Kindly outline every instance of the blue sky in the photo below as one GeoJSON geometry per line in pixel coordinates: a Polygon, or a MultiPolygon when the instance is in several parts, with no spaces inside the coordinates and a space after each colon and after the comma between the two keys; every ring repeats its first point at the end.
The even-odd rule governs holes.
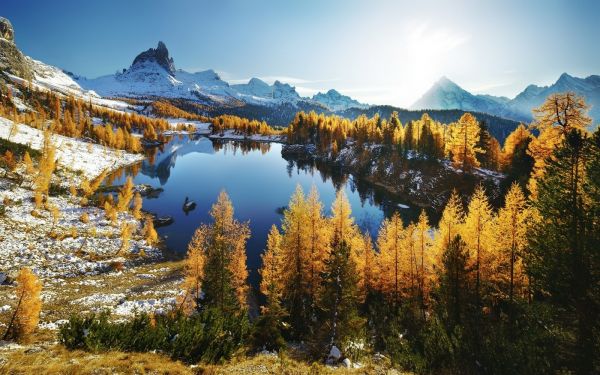
{"type": "Polygon", "coordinates": [[[148,0],[57,1],[2,0],[0,15],[9,18],[15,28],[17,45],[29,56],[88,77],[109,74],[128,66],[139,52],[155,46],[159,39],[165,42],[178,68],[193,71],[213,68],[225,79],[236,82],[255,76],[270,81],[280,79],[295,85],[302,96],[332,88],[368,103],[409,106],[443,74],[470,91],[512,97],[531,83],[543,85],[554,82],[563,71],[578,76],[600,74],[600,1],[532,0],[485,1],[469,0],[426,1],[290,0],[231,0],[209,1],[175,0],[168,1],[148,0]]]}

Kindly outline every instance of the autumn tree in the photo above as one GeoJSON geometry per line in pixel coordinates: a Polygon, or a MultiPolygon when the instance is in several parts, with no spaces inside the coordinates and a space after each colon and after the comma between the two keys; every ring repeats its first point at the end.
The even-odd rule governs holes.
{"type": "Polygon", "coordinates": [[[120,212],[124,212],[128,210],[129,206],[134,194],[133,188],[134,186],[131,176],[128,176],[124,184],[119,191],[118,195],[118,199],[116,207],[116,210],[120,212]]]}
{"type": "Polygon", "coordinates": [[[302,188],[298,185],[290,200],[288,207],[284,212],[282,223],[282,242],[283,256],[287,264],[284,275],[285,283],[283,300],[286,308],[290,315],[293,329],[299,329],[307,324],[309,317],[307,316],[308,308],[307,304],[308,288],[306,281],[307,276],[306,261],[309,250],[308,245],[308,239],[307,210],[305,198],[302,188]]]}
{"type": "Polygon", "coordinates": [[[28,151],[26,151],[23,158],[23,163],[25,167],[25,170],[28,175],[33,175],[35,172],[34,164],[28,151]]]}
{"type": "Polygon", "coordinates": [[[458,122],[452,125],[451,130],[451,151],[453,160],[455,165],[465,171],[469,170],[480,165],[476,155],[486,152],[478,144],[480,137],[480,125],[476,118],[471,113],[466,113],[461,116],[458,122]]]}
{"type": "Polygon", "coordinates": [[[232,312],[247,306],[247,293],[248,289],[247,280],[248,272],[246,266],[246,242],[250,235],[249,223],[241,223],[234,218],[234,208],[226,192],[222,191],[219,195],[217,201],[210,210],[211,224],[202,224],[197,230],[198,235],[202,240],[200,247],[204,253],[205,262],[203,283],[204,301],[207,305],[214,307],[224,312],[232,312]]]}
{"type": "Polygon", "coordinates": [[[3,339],[10,337],[23,340],[33,333],[37,327],[39,320],[42,302],[40,296],[42,286],[36,275],[28,268],[24,268],[19,271],[16,280],[17,286],[15,291],[17,303],[3,339]]]}
{"type": "Polygon", "coordinates": [[[378,261],[378,256],[374,248],[371,236],[366,232],[362,237],[362,244],[359,249],[356,259],[356,267],[358,275],[359,284],[358,284],[361,301],[363,301],[376,290],[380,276],[377,271],[378,261]]]}
{"type": "Polygon", "coordinates": [[[537,181],[545,174],[545,167],[554,150],[562,141],[567,133],[574,129],[585,132],[587,127],[591,124],[591,118],[587,116],[588,107],[583,97],[571,92],[565,93],[557,93],[550,95],[542,105],[533,111],[535,118],[533,126],[539,130],[539,136],[533,139],[529,145],[528,152],[534,159],[534,166],[531,178],[528,185],[528,188],[534,199],[537,195],[537,181]]]}
{"type": "Polygon", "coordinates": [[[158,242],[158,234],[155,229],[154,226],[152,218],[148,215],[145,220],[144,225],[142,231],[144,238],[148,245],[153,246],[157,244],[158,242]]]}
{"type": "Polygon", "coordinates": [[[447,244],[442,255],[442,263],[440,279],[440,291],[442,303],[446,311],[448,318],[448,325],[451,327],[462,324],[464,321],[468,304],[470,300],[470,270],[468,265],[469,257],[468,251],[465,244],[460,235],[455,235],[447,244]]]}
{"type": "Polygon", "coordinates": [[[205,256],[204,246],[205,244],[205,231],[201,230],[196,230],[193,235],[188,245],[187,256],[185,262],[183,287],[186,292],[181,303],[181,307],[185,312],[189,313],[198,307],[200,303],[202,294],[202,283],[204,278],[205,256]]]}
{"type": "Polygon", "coordinates": [[[380,272],[379,279],[381,292],[397,305],[400,301],[401,295],[401,291],[403,287],[402,283],[406,260],[409,256],[408,251],[403,245],[405,241],[405,233],[402,221],[398,213],[394,213],[391,218],[383,220],[379,232],[377,242],[377,246],[379,250],[379,268],[380,272]]]}
{"type": "Polygon", "coordinates": [[[116,254],[120,254],[128,252],[130,248],[130,244],[129,241],[130,241],[133,230],[133,226],[129,223],[125,222],[123,222],[121,226],[120,237],[121,241],[121,245],[118,250],[116,254]]]}
{"type": "Polygon", "coordinates": [[[469,203],[462,233],[464,241],[470,254],[470,264],[475,272],[475,294],[479,303],[481,296],[481,286],[482,282],[488,282],[493,275],[496,266],[497,256],[494,251],[496,247],[494,242],[495,238],[494,217],[493,212],[482,185],[478,185],[473,194],[469,203]]]}
{"type": "Polygon", "coordinates": [[[500,254],[500,269],[501,283],[509,287],[503,288],[511,304],[513,303],[516,289],[518,296],[522,297],[526,296],[527,278],[523,264],[524,250],[527,245],[528,225],[528,221],[530,217],[530,209],[528,208],[526,200],[521,188],[517,183],[513,183],[505,198],[504,206],[499,210],[495,227],[496,239],[500,254]]]}
{"type": "Polygon", "coordinates": [[[500,158],[500,168],[508,177],[501,182],[501,186],[506,186],[503,190],[507,190],[513,182],[519,183],[524,190],[526,187],[534,164],[534,160],[528,153],[528,148],[530,143],[533,139],[531,132],[521,123],[514,131],[509,134],[504,143],[500,158]]]}
{"type": "Polygon", "coordinates": [[[309,315],[312,315],[316,302],[321,282],[320,276],[323,271],[324,263],[328,256],[330,250],[329,237],[330,236],[326,218],[323,216],[322,207],[316,187],[313,185],[309,194],[306,198],[305,207],[306,207],[307,243],[306,263],[308,290],[308,297],[309,315]]]}
{"type": "Polygon", "coordinates": [[[141,196],[139,192],[136,192],[133,199],[132,215],[135,219],[139,220],[142,216],[141,210],[142,208],[143,201],[141,196]]]}
{"type": "Polygon", "coordinates": [[[600,290],[600,255],[598,248],[600,237],[598,230],[600,202],[599,198],[600,182],[597,177],[600,164],[600,135],[597,131],[592,139],[584,131],[574,128],[566,132],[560,145],[554,150],[551,158],[547,158],[544,165],[544,173],[538,181],[538,197],[532,204],[542,218],[533,225],[529,236],[527,269],[531,273],[533,293],[545,295],[560,318],[560,325],[569,333],[563,343],[566,349],[560,353],[564,361],[579,374],[593,373],[597,364],[598,342],[593,332],[598,329],[600,290]]]}
{"type": "Polygon", "coordinates": [[[319,321],[318,342],[325,343],[327,351],[335,345],[343,350],[349,346],[350,342],[359,337],[364,321],[358,314],[358,306],[360,299],[358,288],[358,275],[356,271],[356,266],[351,255],[351,248],[346,241],[340,237],[341,232],[334,232],[331,251],[326,261],[323,276],[323,289],[319,306],[321,318],[319,321]]]}
{"type": "Polygon", "coordinates": [[[281,303],[284,289],[284,270],[286,266],[281,247],[282,239],[280,232],[274,224],[269,233],[267,240],[267,245],[265,251],[261,256],[262,262],[262,266],[259,272],[261,276],[260,291],[267,297],[266,306],[261,306],[261,316],[257,322],[254,337],[254,345],[259,348],[263,347],[269,350],[277,350],[284,346],[283,331],[286,329],[283,321],[287,314],[281,303]]]}
{"type": "Polygon", "coordinates": [[[424,210],[422,210],[417,221],[415,229],[417,256],[416,262],[417,262],[419,286],[419,296],[422,312],[425,315],[425,306],[433,271],[431,266],[434,261],[432,251],[432,241],[429,233],[430,229],[427,215],[424,210]]]}
{"type": "Polygon", "coordinates": [[[443,253],[448,247],[453,238],[460,233],[461,228],[464,221],[464,213],[462,203],[456,190],[454,190],[451,195],[445,207],[438,225],[438,230],[436,231],[434,244],[435,260],[434,265],[438,267],[441,265],[441,257],[443,253]]]}
{"type": "Polygon", "coordinates": [[[52,176],[56,166],[56,159],[55,155],[56,151],[55,147],[52,143],[50,130],[46,129],[43,133],[43,142],[39,164],[38,173],[34,181],[34,199],[37,208],[41,208],[50,186],[52,176]]]}

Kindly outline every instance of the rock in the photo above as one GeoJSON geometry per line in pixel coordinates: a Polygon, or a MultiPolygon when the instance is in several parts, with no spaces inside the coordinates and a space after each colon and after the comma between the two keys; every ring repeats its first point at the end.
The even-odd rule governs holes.
{"type": "Polygon", "coordinates": [[[163,67],[166,71],[172,75],[174,75],[175,71],[174,61],[172,57],[170,59],[168,50],[165,44],[161,41],[159,41],[156,49],[151,48],[139,54],[134,60],[131,67],[133,68],[137,66],[142,65],[146,62],[154,62],[163,67]]]}
{"type": "Polygon", "coordinates": [[[350,359],[349,358],[345,358],[342,362],[342,365],[347,368],[351,368],[352,367],[352,363],[350,359]]]}
{"type": "Polygon", "coordinates": [[[28,80],[34,79],[31,69],[27,60],[22,53],[16,46],[14,42],[14,31],[10,22],[6,18],[0,17],[0,80],[2,79],[1,72],[5,72],[22,78],[28,80]]]}
{"type": "Polygon", "coordinates": [[[9,20],[3,17],[0,17],[0,37],[5,39],[9,41],[14,41],[14,30],[12,25],[9,20]]]}
{"type": "Polygon", "coordinates": [[[0,272],[0,285],[2,285],[7,281],[7,277],[6,273],[2,272],[0,272]]]}
{"type": "Polygon", "coordinates": [[[342,355],[340,350],[334,345],[331,349],[329,354],[329,358],[336,360],[336,361],[340,359],[342,355]]]}
{"type": "Polygon", "coordinates": [[[162,217],[157,217],[153,219],[153,223],[155,227],[162,227],[170,225],[174,222],[174,220],[172,216],[166,216],[162,217]]]}

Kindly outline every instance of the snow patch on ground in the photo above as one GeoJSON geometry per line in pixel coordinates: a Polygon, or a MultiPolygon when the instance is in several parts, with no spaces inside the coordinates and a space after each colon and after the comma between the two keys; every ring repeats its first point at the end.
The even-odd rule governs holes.
{"type": "MultiPolygon", "coordinates": [[[[34,211],[33,192],[17,186],[6,180],[0,179],[0,201],[14,202],[5,206],[5,215],[0,218],[0,269],[6,272],[15,272],[21,268],[27,266],[40,276],[49,278],[58,277],[72,277],[80,275],[91,275],[109,271],[113,262],[128,262],[124,258],[117,256],[121,245],[119,238],[120,228],[112,226],[104,217],[104,211],[95,207],[83,207],[62,196],[49,198],[49,202],[58,208],[61,215],[55,224],[50,212],[38,210],[39,217],[35,217],[30,214],[34,211]],[[64,238],[51,238],[50,231],[69,236],[64,238]],[[79,219],[84,212],[89,216],[89,223],[82,223],[79,219]],[[71,237],[70,233],[75,233],[76,237],[71,237]]],[[[162,254],[160,249],[148,246],[144,240],[135,235],[129,244],[129,250],[120,254],[135,257],[143,250],[148,259],[160,259],[162,254]]],[[[119,223],[125,222],[135,227],[137,233],[141,224],[129,214],[120,213],[118,219],[119,223]]]]}
{"type": "MultiPolygon", "coordinates": [[[[133,154],[91,143],[59,135],[52,135],[52,141],[57,150],[56,154],[59,166],[82,174],[89,178],[93,178],[101,174],[104,169],[114,170],[134,163],[145,158],[140,154],[133,154]]],[[[7,139],[14,143],[26,145],[36,150],[40,150],[43,145],[43,132],[37,129],[24,124],[16,124],[17,128],[15,134],[9,137],[13,121],[0,117],[0,138],[7,139]]]]}

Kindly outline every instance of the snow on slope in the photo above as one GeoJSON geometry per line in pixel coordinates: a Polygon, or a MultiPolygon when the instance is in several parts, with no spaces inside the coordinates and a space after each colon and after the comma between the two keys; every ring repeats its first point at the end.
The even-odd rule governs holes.
{"type": "Polygon", "coordinates": [[[573,92],[584,97],[590,107],[589,114],[596,123],[600,122],[600,76],[592,75],[585,78],[576,78],[564,72],[554,84],[542,87],[534,85],[529,85],[513,99],[488,95],[473,95],[445,77],[443,77],[437,82],[416,102],[412,105],[410,109],[457,109],[469,111],[485,112],[494,115],[518,121],[532,121],[532,109],[540,106],[550,94],[565,92],[573,92]]]}
{"type": "MultiPolygon", "coordinates": [[[[58,151],[56,153],[58,165],[64,168],[80,173],[89,178],[93,178],[101,174],[103,170],[107,169],[112,170],[131,164],[144,159],[141,154],[133,154],[122,151],[112,149],[96,144],[88,143],[72,138],[66,137],[59,135],[52,135],[52,141],[58,151]]],[[[0,117],[0,138],[7,139],[15,143],[27,145],[33,149],[40,150],[43,144],[43,132],[24,124],[17,124],[17,132],[9,139],[10,129],[13,123],[11,120],[0,117]]]]}
{"type": "MultiPolygon", "coordinates": [[[[40,61],[35,60],[27,56],[26,58],[34,74],[33,85],[40,89],[50,90],[65,95],[71,95],[87,102],[91,101],[95,105],[111,108],[117,110],[127,110],[130,104],[120,101],[112,100],[101,98],[97,93],[92,90],[85,90],[70,76],[58,68],[48,65],[40,61]]],[[[27,82],[18,77],[11,76],[12,80],[27,85],[27,82]]]]}
{"type": "Polygon", "coordinates": [[[312,97],[312,100],[316,101],[323,104],[329,108],[333,111],[338,111],[345,110],[351,108],[358,108],[365,109],[370,106],[363,104],[352,98],[348,96],[343,95],[336,90],[332,89],[324,93],[319,92],[312,97]]]}

